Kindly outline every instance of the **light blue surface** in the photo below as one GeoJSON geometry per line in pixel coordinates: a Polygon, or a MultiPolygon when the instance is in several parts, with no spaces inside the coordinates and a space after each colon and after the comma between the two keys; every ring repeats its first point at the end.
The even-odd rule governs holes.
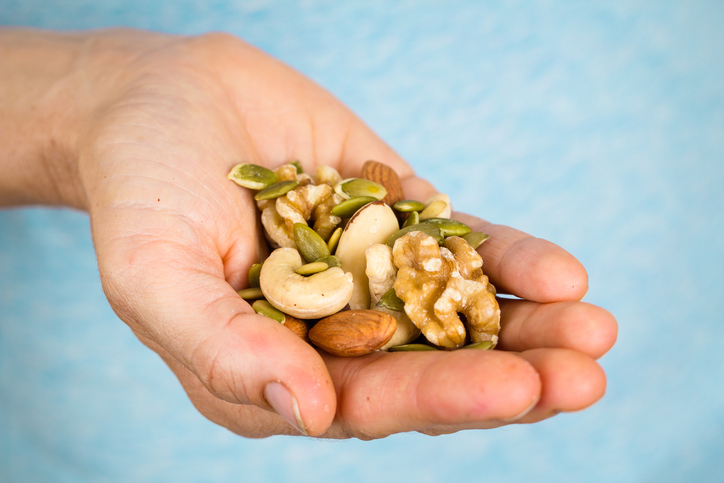
{"type": "Polygon", "coordinates": [[[610,378],[607,397],[586,412],[563,415],[533,426],[518,426],[432,438],[412,433],[374,442],[327,442],[286,437],[244,441],[198,416],[169,370],[112,314],[101,291],[86,216],[72,211],[37,209],[0,211],[0,481],[394,481],[568,481],[633,482],[724,481],[724,337],[722,283],[724,148],[724,2],[361,2],[179,1],[175,2],[3,0],[0,24],[76,29],[123,25],[185,33],[225,30],[241,36],[306,73],[340,97],[424,175],[454,197],[456,207],[554,241],[581,259],[589,270],[591,288],[586,300],[611,310],[620,323],[619,343],[601,362],[610,378]]]}

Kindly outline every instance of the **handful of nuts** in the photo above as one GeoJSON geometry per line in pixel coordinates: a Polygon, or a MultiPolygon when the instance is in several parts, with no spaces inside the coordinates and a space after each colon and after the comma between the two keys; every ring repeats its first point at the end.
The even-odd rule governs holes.
{"type": "Polygon", "coordinates": [[[397,351],[472,348],[492,349],[497,343],[500,326],[500,312],[493,287],[482,269],[483,261],[475,249],[489,237],[450,217],[452,212],[449,196],[441,193],[423,202],[405,199],[398,175],[387,165],[373,161],[366,162],[359,178],[343,179],[333,167],[319,166],[313,176],[303,172],[301,164],[296,161],[271,170],[254,164],[238,164],[226,177],[241,186],[253,190],[265,236],[273,250],[267,259],[253,265],[249,272],[249,288],[237,291],[240,296],[251,303],[254,310],[283,324],[312,344],[334,355],[349,356],[363,355],[379,350],[397,351]]]}

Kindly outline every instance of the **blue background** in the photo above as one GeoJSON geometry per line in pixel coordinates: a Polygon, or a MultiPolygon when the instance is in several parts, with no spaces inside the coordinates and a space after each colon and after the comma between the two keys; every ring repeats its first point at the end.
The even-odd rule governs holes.
{"type": "Polygon", "coordinates": [[[535,424],[437,437],[404,434],[373,442],[331,442],[289,437],[246,441],[208,422],[194,410],[176,380],[158,357],[143,347],[109,309],[101,290],[86,215],[74,211],[36,208],[0,211],[0,481],[371,481],[607,481],[632,482],[724,481],[724,336],[722,287],[724,136],[724,1],[535,2],[417,1],[178,1],[174,2],[2,0],[0,24],[62,29],[82,29],[121,25],[191,34],[217,30],[233,32],[297,68],[339,96],[439,189],[452,194],[456,207],[554,241],[582,260],[590,274],[590,290],[585,300],[608,308],[620,321],[619,342],[601,361],[609,377],[608,395],[591,409],[535,424]]]}

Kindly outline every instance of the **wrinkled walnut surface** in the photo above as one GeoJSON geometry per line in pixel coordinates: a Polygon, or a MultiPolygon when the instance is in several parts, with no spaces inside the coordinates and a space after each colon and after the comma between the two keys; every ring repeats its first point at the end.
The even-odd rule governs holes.
{"type": "Polygon", "coordinates": [[[342,220],[338,217],[331,214],[332,208],[342,200],[328,183],[340,178],[333,168],[327,167],[318,171],[318,180],[316,185],[309,175],[296,173],[296,166],[289,164],[279,167],[275,171],[279,180],[296,180],[300,182],[298,186],[284,195],[273,200],[264,200],[257,203],[258,208],[262,211],[261,220],[268,238],[274,246],[296,248],[293,235],[293,227],[295,223],[309,224],[313,220],[313,228],[325,241],[342,220]]]}
{"type": "Polygon", "coordinates": [[[396,241],[393,250],[393,260],[399,270],[394,286],[396,293],[405,303],[405,311],[413,322],[433,344],[450,349],[458,348],[466,342],[466,324],[473,342],[488,340],[496,343],[500,325],[500,312],[494,293],[494,289],[482,271],[482,260],[475,250],[464,240],[458,237],[448,237],[445,241],[445,247],[440,247],[434,238],[422,232],[410,232],[396,241]],[[466,321],[465,325],[458,314],[464,314],[466,321]]]}

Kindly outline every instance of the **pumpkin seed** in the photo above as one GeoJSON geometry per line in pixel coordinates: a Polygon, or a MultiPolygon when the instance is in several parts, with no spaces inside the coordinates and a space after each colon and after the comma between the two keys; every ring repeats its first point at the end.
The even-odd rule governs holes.
{"type": "Polygon", "coordinates": [[[322,237],[311,228],[303,223],[295,223],[293,226],[293,232],[296,245],[299,252],[305,262],[310,263],[315,261],[322,257],[330,255],[329,247],[322,237]]]}
{"type": "Polygon", "coordinates": [[[327,243],[330,253],[333,254],[336,250],[339,241],[343,232],[343,228],[338,226],[331,235],[327,243]]]}
{"type": "Polygon", "coordinates": [[[277,321],[277,322],[284,323],[285,319],[286,319],[285,314],[274,307],[267,301],[262,299],[263,300],[256,300],[252,305],[253,310],[257,313],[265,316],[277,321]]]}
{"type": "Polygon", "coordinates": [[[473,249],[477,249],[483,242],[490,238],[490,236],[484,233],[480,232],[472,232],[462,236],[462,238],[466,240],[470,245],[473,249]]]}
{"type": "Polygon", "coordinates": [[[430,345],[424,344],[414,343],[409,344],[405,344],[391,347],[387,350],[390,352],[419,351],[437,351],[438,349],[430,345]]]}
{"type": "Polygon", "coordinates": [[[425,220],[431,218],[437,217],[447,207],[447,203],[442,200],[436,200],[429,204],[425,209],[420,212],[420,220],[425,220]]]}
{"type": "Polygon", "coordinates": [[[300,183],[295,180],[288,180],[275,183],[267,187],[255,194],[254,199],[258,201],[277,198],[282,196],[296,187],[300,183]]]}
{"type": "Polygon", "coordinates": [[[293,164],[296,168],[297,174],[302,174],[303,172],[303,168],[301,163],[299,160],[295,160],[290,163],[291,164],[293,164]]]}
{"type": "Polygon", "coordinates": [[[463,346],[461,349],[472,349],[487,350],[492,349],[495,345],[493,341],[480,341],[463,346]]]}
{"type": "Polygon", "coordinates": [[[318,262],[322,262],[326,264],[330,268],[337,267],[341,267],[341,262],[340,258],[333,255],[329,255],[322,257],[315,261],[318,262]]]}
{"type": "Polygon", "coordinates": [[[252,265],[249,270],[248,277],[249,287],[260,287],[259,277],[260,279],[260,273],[262,265],[257,263],[252,265]]]}
{"type": "Polygon", "coordinates": [[[345,199],[364,196],[374,197],[375,199],[380,200],[386,196],[387,190],[381,184],[362,178],[351,178],[338,183],[334,188],[335,192],[345,199]]]}
{"type": "Polygon", "coordinates": [[[377,303],[376,306],[382,307],[392,311],[403,312],[404,310],[404,301],[397,296],[393,287],[384,294],[377,303]]]}
{"type": "Polygon", "coordinates": [[[328,264],[322,261],[315,261],[317,262],[308,263],[303,265],[296,270],[296,273],[300,275],[307,276],[327,270],[330,266],[328,264]]]}
{"type": "Polygon", "coordinates": [[[425,205],[421,201],[413,200],[402,200],[392,205],[393,208],[401,213],[409,213],[413,211],[421,211],[425,209],[425,205]]]}
{"type": "Polygon", "coordinates": [[[227,176],[227,178],[244,187],[255,190],[261,190],[277,182],[277,177],[274,172],[264,167],[258,165],[246,163],[235,165],[227,176]]]}
{"type": "Polygon", "coordinates": [[[259,287],[252,287],[236,291],[242,299],[247,300],[253,300],[260,299],[264,297],[262,292],[259,287]]]}
{"type": "Polygon", "coordinates": [[[410,212],[408,216],[403,225],[403,228],[420,223],[419,214],[417,211],[412,211],[414,212],[410,212]]]}
{"type": "Polygon", "coordinates": [[[393,247],[396,240],[410,232],[415,231],[421,231],[433,237],[438,243],[442,243],[444,238],[439,228],[435,224],[419,223],[418,224],[410,225],[399,230],[391,235],[386,242],[387,246],[393,247]]]}
{"type": "Polygon", "coordinates": [[[471,233],[471,228],[465,224],[456,220],[445,218],[429,218],[422,221],[424,223],[433,224],[439,228],[444,237],[453,236],[462,236],[471,233]]]}
{"type": "Polygon", "coordinates": [[[334,206],[331,211],[332,215],[342,218],[349,218],[361,208],[366,205],[372,202],[378,201],[377,198],[370,196],[360,196],[345,200],[334,206]]]}

